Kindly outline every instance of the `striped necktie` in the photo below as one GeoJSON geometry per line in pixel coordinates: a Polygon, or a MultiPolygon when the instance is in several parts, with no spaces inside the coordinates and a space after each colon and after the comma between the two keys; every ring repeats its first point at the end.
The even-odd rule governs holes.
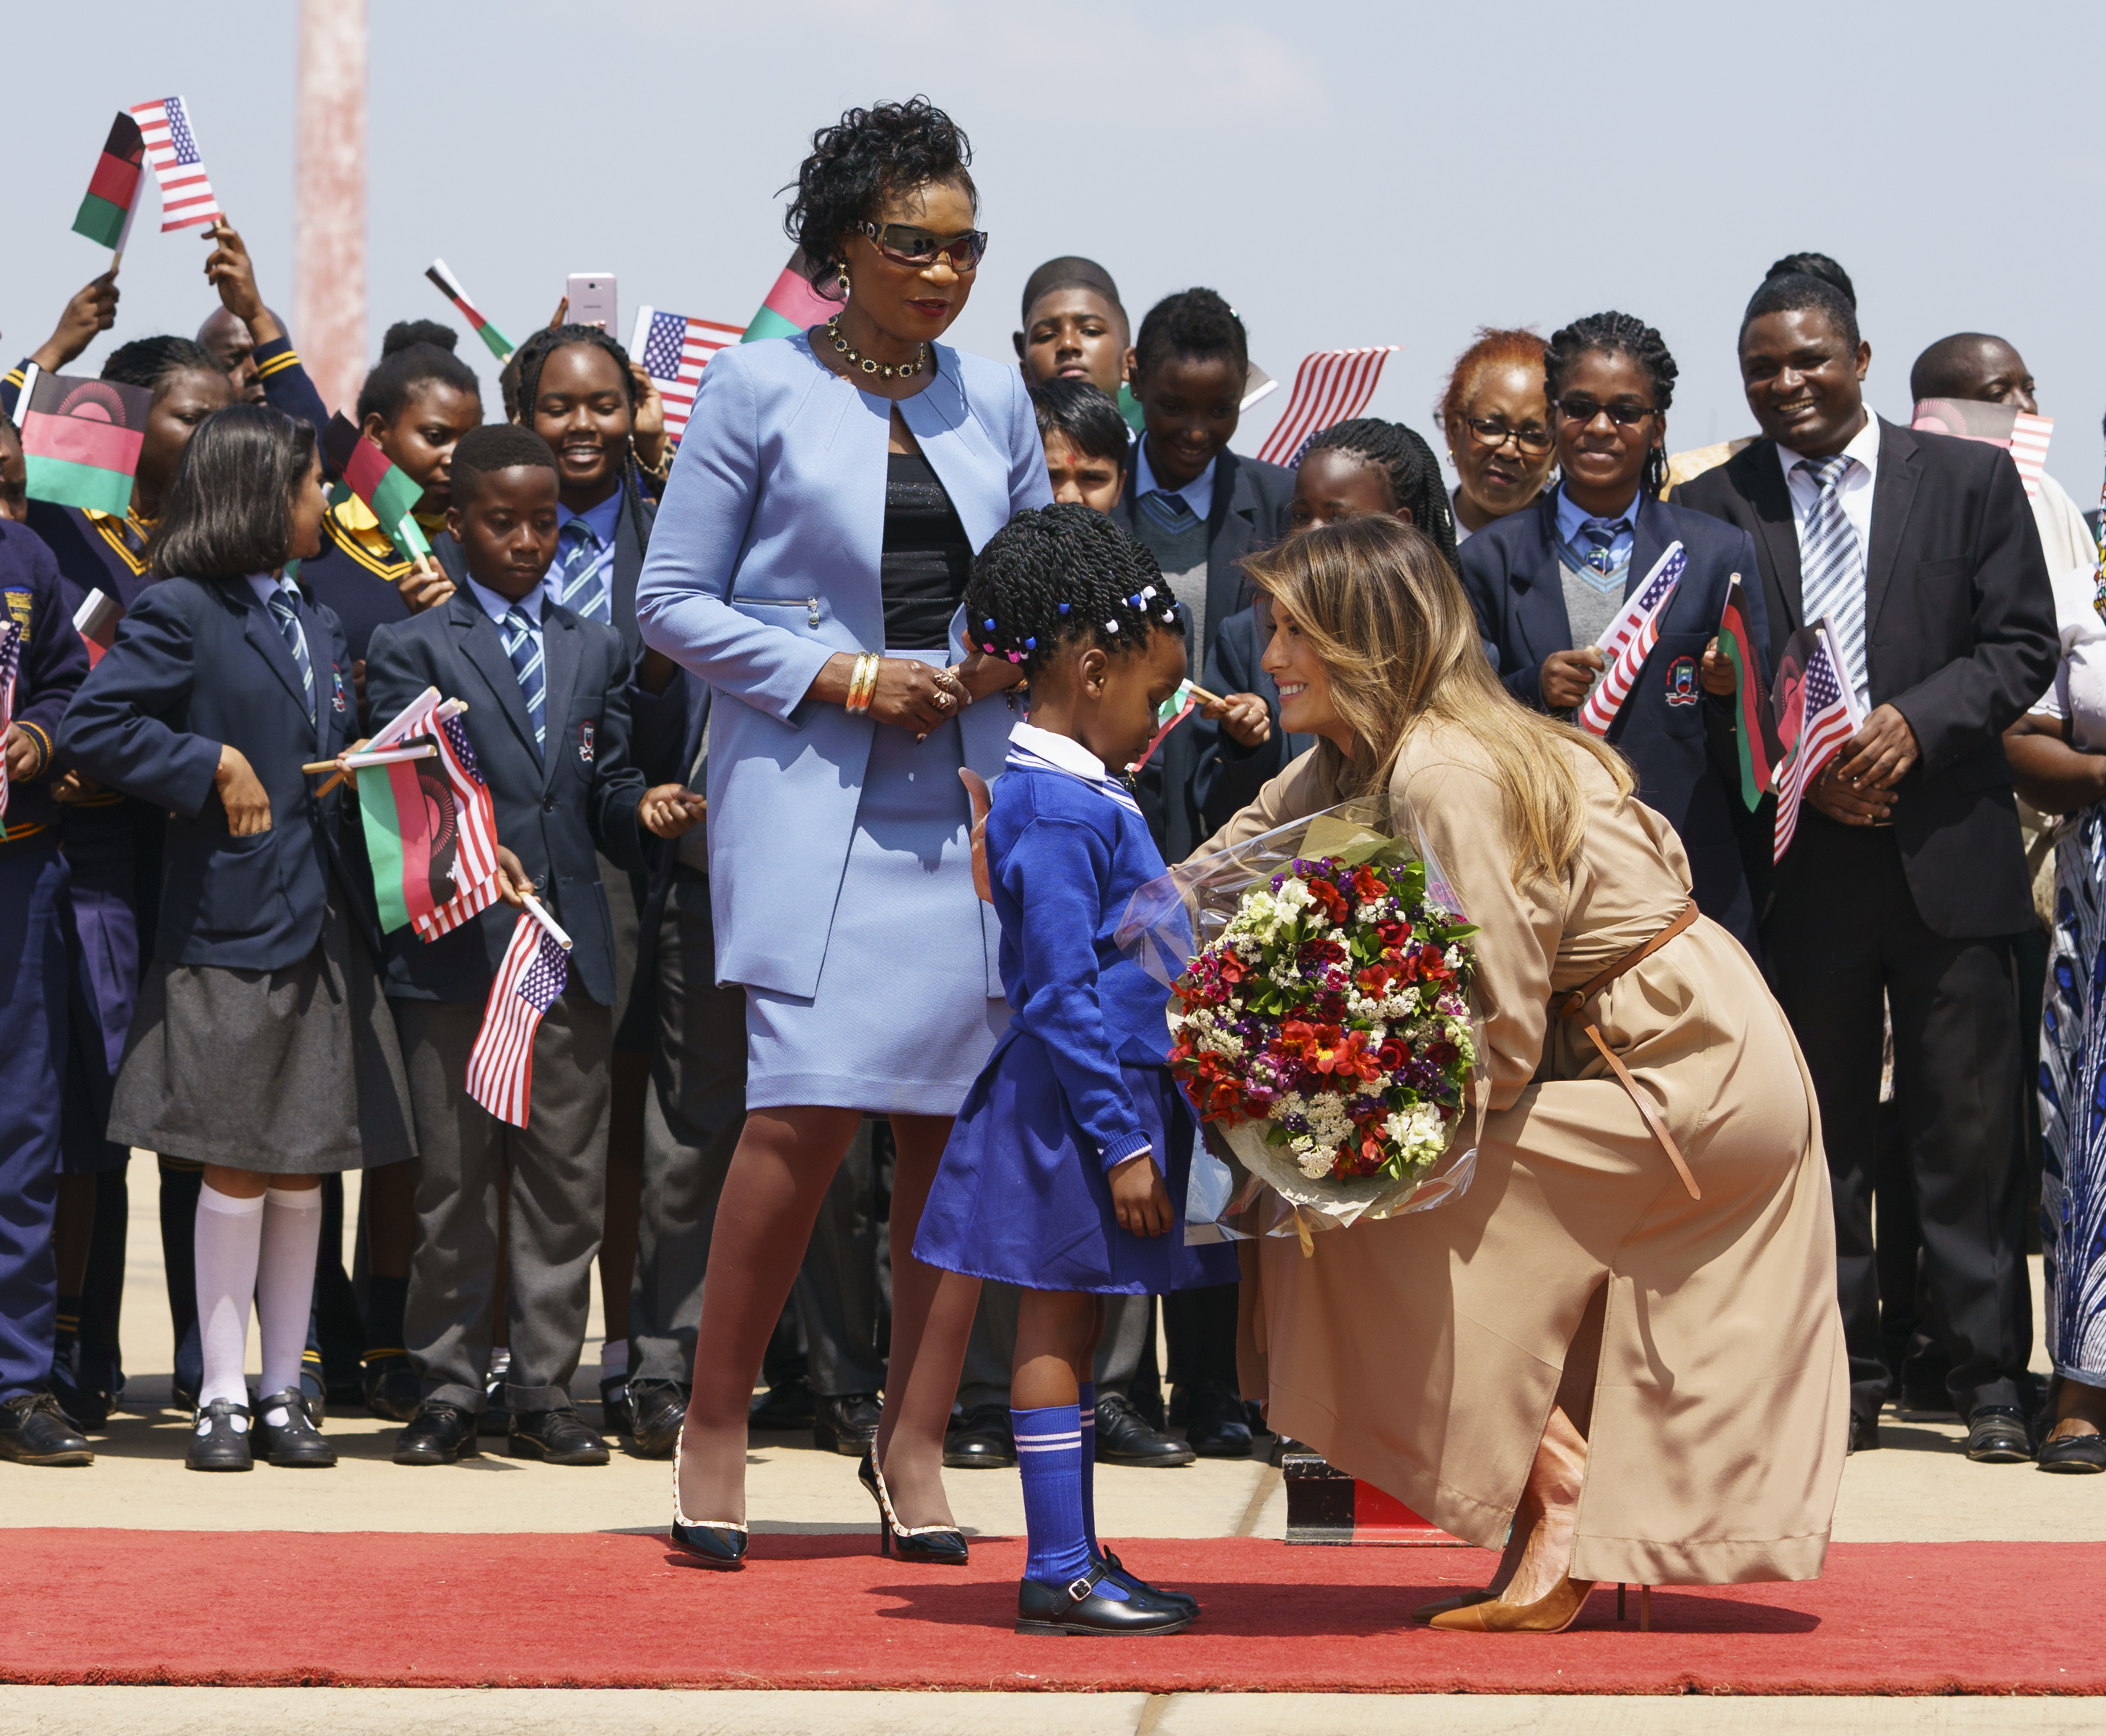
{"type": "Polygon", "coordinates": [[[543,649],[532,620],[521,605],[515,603],[508,611],[500,626],[504,647],[513,664],[524,698],[538,749],[545,749],[545,714],[543,649]]]}
{"type": "Polygon", "coordinates": [[[559,578],[558,601],[583,618],[612,625],[612,596],[607,575],[612,550],[602,545],[592,526],[581,517],[573,517],[563,526],[559,539],[559,578]]]}
{"type": "Polygon", "coordinates": [[[302,677],[309,714],[314,714],[315,687],[312,666],[303,630],[289,593],[281,588],[271,593],[267,606],[288,645],[302,677]]]}
{"type": "Polygon", "coordinates": [[[1140,496],[1140,503],[1142,508],[1165,530],[1175,535],[1181,535],[1199,524],[1200,521],[1181,494],[1158,489],[1148,491],[1140,496]]]}
{"type": "Polygon", "coordinates": [[[1836,648],[1859,699],[1869,705],[1866,638],[1865,558],[1856,532],[1843,510],[1839,490],[1856,461],[1844,454],[1823,459],[1800,460],[1795,468],[1807,473],[1821,491],[1799,533],[1804,620],[1810,625],[1825,615],[1830,622],[1836,648]]]}
{"type": "Polygon", "coordinates": [[[1620,558],[1612,550],[1616,537],[1631,531],[1629,519],[1589,517],[1580,526],[1580,544],[1587,565],[1596,573],[1606,578],[1613,575],[1629,564],[1629,553],[1628,548],[1620,558]]]}

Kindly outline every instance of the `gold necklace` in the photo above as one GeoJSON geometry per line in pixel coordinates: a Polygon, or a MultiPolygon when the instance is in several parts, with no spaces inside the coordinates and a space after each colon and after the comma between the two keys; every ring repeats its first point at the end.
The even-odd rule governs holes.
{"type": "Polygon", "coordinates": [[[898,365],[883,365],[861,354],[840,332],[838,313],[829,320],[827,329],[836,351],[842,356],[851,369],[887,380],[912,378],[925,370],[928,363],[928,346],[925,343],[919,346],[915,360],[898,365]]]}

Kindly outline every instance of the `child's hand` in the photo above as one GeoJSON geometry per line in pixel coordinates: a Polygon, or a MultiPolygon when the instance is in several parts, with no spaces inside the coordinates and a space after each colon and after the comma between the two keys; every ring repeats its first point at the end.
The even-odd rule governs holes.
{"type": "Polygon", "coordinates": [[[630,374],[638,390],[630,436],[639,464],[655,472],[663,459],[666,445],[664,427],[664,403],[657,385],[639,361],[631,361],[630,374]]]}
{"type": "Polygon", "coordinates": [[[706,817],[706,799],[675,782],[652,787],[639,799],[638,815],[639,821],[656,837],[670,839],[680,837],[706,817]]]}
{"type": "Polygon", "coordinates": [[[1704,691],[1715,696],[1731,698],[1736,691],[1737,678],[1734,664],[1720,653],[1718,639],[1714,636],[1707,646],[1701,661],[1700,678],[1704,691]]]}
{"type": "Polygon", "coordinates": [[[273,821],[269,798],[245,756],[231,745],[223,745],[213,780],[228,819],[230,833],[235,837],[250,836],[271,830],[273,821]]]}
{"type": "Polygon", "coordinates": [[[1120,1163],[1110,1172],[1109,1186],[1120,1228],[1136,1236],[1156,1237],[1167,1233],[1172,1224],[1172,1206],[1166,1187],[1149,1152],[1145,1151],[1120,1163]]]}
{"type": "Polygon", "coordinates": [[[1205,704],[1200,709],[1199,716],[1221,723],[1225,732],[1243,747],[1253,748],[1264,745],[1270,738],[1271,729],[1269,711],[1265,701],[1255,694],[1242,693],[1226,696],[1221,701],[1205,704]]]}
{"type": "Polygon", "coordinates": [[[282,330],[264,306],[256,283],[253,262],[240,235],[222,217],[204,230],[204,238],[217,244],[204,264],[204,275],[217,291],[225,309],[249,326],[253,340],[258,346],[282,336],[282,330]]]}
{"type": "Polygon", "coordinates": [[[985,835],[991,802],[988,787],[979,774],[968,767],[961,767],[958,774],[967,791],[972,810],[973,821],[970,834],[974,883],[979,899],[992,904],[991,879],[987,860],[985,835]]]}
{"type": "Polygon", "coordinates": [[[991,657],[980,651],[970,651],[953,670],[971,701],[1022,684],[1026,678],[1022,665],[1010,663],[1006,657],[991,657]]]}
{"type": "Polygon", "coordinates": [[[532,889],[532,881],[515,853],[500,843],[496,849],[499,889],[504,902],[517,909],[524,909],[524,894],[532,889]]]}
{"type": "Polygon", "coordinates": [[[52,336],[29,358],[47,373],[58,373],[83,352],[98,334],[113,327],[120,293],[114,283],[114,267],[88,283],[69,299],[52,336]]]}
{"type": "Polygon", "coordinates": [[[420,556],[405,575],[395,582],[399,594],[411,614],[420,613],[445,602],[454,594],[455,588],[435,562],[420,556]]]}
{"type": "Polygon", "coordinates": [[[9,723],[5,734],[5,759],[7,775],[11,781],[28,782],[39,768],[44,758],[44,749],[36,737],[19,723],[9,723]]]}

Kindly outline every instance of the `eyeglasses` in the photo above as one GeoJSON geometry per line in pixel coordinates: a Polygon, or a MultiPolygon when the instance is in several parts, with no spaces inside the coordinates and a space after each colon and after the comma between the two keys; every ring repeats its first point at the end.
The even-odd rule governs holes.
{"type": "Polygon", "coordinates": [[[1592,423],[1597,416],[1606,414],[1615,425],[1620,427],[1633,427],[1656,413],[1651,407],[1622,403],[1603,405],[1588,399],[1575,396],[1557,400],[1557,409],[1566,418],[1584,424],[1592,423]]]}
{"type": "Polygon", "coordinates": [[[952,271],[961,275],[975,271],[985,252],[988,239],[986,232],[970,229],[948,237],[939,237],[916,226],[898,224],[879,225],[866,221],[856,226],[889,262],[921,270],[934,265],[939,257],[948,259],[952,271]]]}
{"type": "Polygon", "coordinates": [[[1546,429],[1533,426],[1519,429],[1511,428],[1498,419],[1466,418],[1466,426],[1475,441],[1494,450],[1511,441],[1522,452],[1539,455],[1549,452],[1554,446],[1554,436],[1546,429]]]}

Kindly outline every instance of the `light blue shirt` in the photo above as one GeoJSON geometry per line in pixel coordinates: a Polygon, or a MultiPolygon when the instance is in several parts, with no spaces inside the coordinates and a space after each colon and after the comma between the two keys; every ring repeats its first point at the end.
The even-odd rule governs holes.
{"type": "Polygon", "coordinates": [[[590,531],[599,550],[612,550],[615,541],[619,516],[624,504],[624,492],[619,486],[608,498],[581,512],[576,512],[559,503],[558,515],[558,558],[551,566],[543,588],[551,600],[561,602],[560,588],[563,581],[562,562],[562,530],[574,520],[581,521],[590,531]]]}
{"type": "Polygon", "coordinates": [[[1209,517],[1218,459],[1211,460],[1198,477],[1178,489],[1168,489],[1154,477],[1148,458],[1145,438],[1136,441],[1137,466],[1135,499],[1157,490],[1181,497],[1194,515],[1203,522],[1209,517]]]}
{"type": "MultiPolygon", "coordinates": [[[[471,575],[464,574],[469,592],[477,602],[503,632],[507,614],[516,603],[483,585],[471,575]]],[[[543,609],[547,593],[545,583],[518,600],[516,606],[522,609],[532,624],[531,639],[538,649],[543,647],[543,609]]]]}
{"type": "Polygon", "coordinates": [[[1640,490],[1635,490],[1626,507],[1614,513],[1593,514],[1572,503],[1561,483],[1557,493],[1556,520],[1560,539],[1575,548],[1582,548],[1580,539],[1580,528],[1588,519],[1597,517],[1625,521],[1626,527],[1615,535],[1609,547],[1620,566],[1628,564],[1634,544],[1634,523],[1639,508],[1640,490]]]}

